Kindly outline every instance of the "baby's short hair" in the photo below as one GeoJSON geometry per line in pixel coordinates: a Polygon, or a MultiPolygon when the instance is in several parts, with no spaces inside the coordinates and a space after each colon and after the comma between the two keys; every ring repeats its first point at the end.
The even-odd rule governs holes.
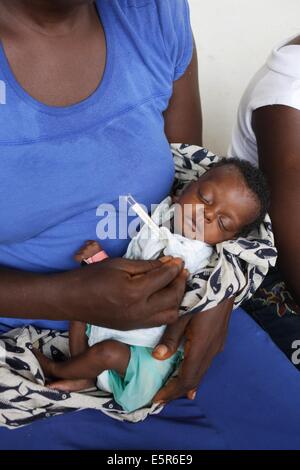
{"type": "Polygon", "coordinates": [[[267,212],[268,212],[270,205],[270,192],[268,184],[264,175],[261,170],[249,162],[238,158],[228,158],[224,157],[221,161],[215,164],[211,167],[212,169],[218,167],[231,165],[239,171],[249,189],[257,199],[260,205],[260,209],[258,217],[251,223],[244,227],[240,235],[242,236],[254,229],[257,229],[263,221],[267,212]]]}

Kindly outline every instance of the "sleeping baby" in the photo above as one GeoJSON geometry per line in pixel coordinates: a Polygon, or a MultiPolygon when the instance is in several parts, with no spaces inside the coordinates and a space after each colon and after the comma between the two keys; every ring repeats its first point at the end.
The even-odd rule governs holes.
{"type": "MultiPolygon", "coordinates": [[[[179,257],[184,260],[186,269],[191,277],[207,265],[211,256],[214,245],[235,238],[248,232],[262,223],[268,208],[269,200],[269,193],[263,174],[248,162],[235,159],[223,159],[195,181],[191,182],[179,197],[175,198],[168,197],[159,205],[151,218],[160,227],[158,233],[149,233],[149,227],[144,225],[136,236],[131,240],[125,257],[133,259],[154,259],[168,256],[179,257]],[[202,240],[197,234],[199,206],[202,210],[202,240]]],[[[152,355],[153,349],[159,341],[166,326],[130,331],[121,331],[73,321],[70,326],[70,348],[71,358],[63,362],[54,362],[36,350],[36,354],[46,377],[57,380],[49,386],[63,391],[87,389],[96,384],[99,389],[113,394],[114,400],[125,412],[132,412],[150,403],[157,392],[166,382],[183,359],[183,350],[182,345],[175,354],[166,360],[159,360],[152,355]]],[[[97,241],[88,241],[75,257],[78,262],[86,264],[103,261],[108,256],[97,241]]]]}

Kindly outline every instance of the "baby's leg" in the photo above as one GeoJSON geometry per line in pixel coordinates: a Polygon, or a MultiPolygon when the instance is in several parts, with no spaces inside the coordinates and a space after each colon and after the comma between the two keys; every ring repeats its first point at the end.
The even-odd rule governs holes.
{"type": "MultiPolygon", "coordinates": [[[[87,335],[86,334],[86,323],[77,321],[70,322],[69,335],[69,345],[71,357],[77,356],[85,352],[89,348],[87,335]]],[[[99,262],[107,257],[106,253],[103,251],[101,246],[98,242],[90,240],[85,243],[75,255],[74,259],[80,263],[84,261],[89,264],[92,262],[99,262]]],[[[94,386],[94,377],[91,379],[82,378],[70,379],[64,379],[54,382],[49,386],[52,388],[56,388],[60,390],[67,390],[76,391],[84,389],[88,389],[94,386]]],[[[36,350],[36,355],[39,359],[47,376],[52,374],[48,373],[52,367],[51,362],[37,351],[36,350]]]]}
{"type": "Polygon", "coordinates": [[[124,376],[130,359],[130,349],[128,345],[112,340],[107,340],[96,344],[77,356],[63,362],[55,362],[49,359],[39,351],[34,351],[37,357],[45,375],[45,376],[66,379],[92,379],[96,380],[97,376],[106,370],[115,370],[119,375],[124,376]]]}
{"type": "Polygon", "coordinates": [[[71,358],[72,357],[76,356],[82,353],[88,349],[88,339],[86,333],[86,323],[77,321],[71,321],[69,329],[69,345],[71,358]]]}

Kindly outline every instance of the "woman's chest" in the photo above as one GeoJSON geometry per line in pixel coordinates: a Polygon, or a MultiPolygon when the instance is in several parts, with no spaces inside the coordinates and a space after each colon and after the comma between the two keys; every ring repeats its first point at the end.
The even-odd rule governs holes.
{"type": "Polygon", "coordinates": [[[105,49],[105,41],[102,34],[96,40],[92,39],[85,41],[72,43],[70,38],[66,47],[62,44],[48,44],[39,43],[29,45],[30,49],[10,47],[4,43],[4,47],[8,61],[16,79],[23,89],[36,100],[49,106],[69,106],[82,101],[92,94],[96,89],[101,81],[104,72],[106,56],[105,49]]]}
{"type": "Polygon", "coordinates": [[[51,228],[56,227],[60,237],[64,233],[63,226],[72,227],[75,220],[76,232],[88,224],[93,235],[99,222],[99,206],[112,203],[117,208],[119,197],[131,193],[139,201],[147,205],[158,202],[165,197],[170,189],[173,178],[173,163],[168,143],[164,134],[162,118],[158,118],[152,111],[152,105],[145,104],[137,109],[118,118],[104,128],[99,127],[87,132],[62,139],[36,142],[21,146],[13,145],[1,145],[0,172],[0,243],[16,243],[35,237],[51,228]]]}
{"type": "Polygon", "coordinates": [[[64,28],[61,24],[61,31],[53,32],[51,28],[39,31],[38,28],[31,28],[18,24],[10,24],[9,17],[0,20],[1,41],[6,58],[14,77],[23,90],[36,100],[47,105],[60,107],[69,106],[85,99],[93,93],[101,81],[104,72],[106,60],[106,43],[104,31],[97,14],[96,7],[82,7],[82,14],[78,16],[77,23],[71,28],[64,28]],[[9,27],[5,22],[9,22],[9,27]]]}

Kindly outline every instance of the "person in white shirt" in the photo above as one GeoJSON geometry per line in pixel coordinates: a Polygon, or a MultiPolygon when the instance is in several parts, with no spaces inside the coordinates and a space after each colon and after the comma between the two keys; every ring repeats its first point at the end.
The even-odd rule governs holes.
{"type": "Polygon", "coordinates": [[[300,207],[300,35],[279,43],[273,50],[266,63],[257,73],[251,81],[241,101],[229,151],[229,156],[238,156],[258,165],[265,173],[271,189],[271,217],[279,256],[277,269],[270,274],[251,302],[245,306],[246,310],[267,330],[274,341],[300,370],[300,361],[295,361],[295,349],[300,339],[300,223],[299,211],[300,207]]]}

